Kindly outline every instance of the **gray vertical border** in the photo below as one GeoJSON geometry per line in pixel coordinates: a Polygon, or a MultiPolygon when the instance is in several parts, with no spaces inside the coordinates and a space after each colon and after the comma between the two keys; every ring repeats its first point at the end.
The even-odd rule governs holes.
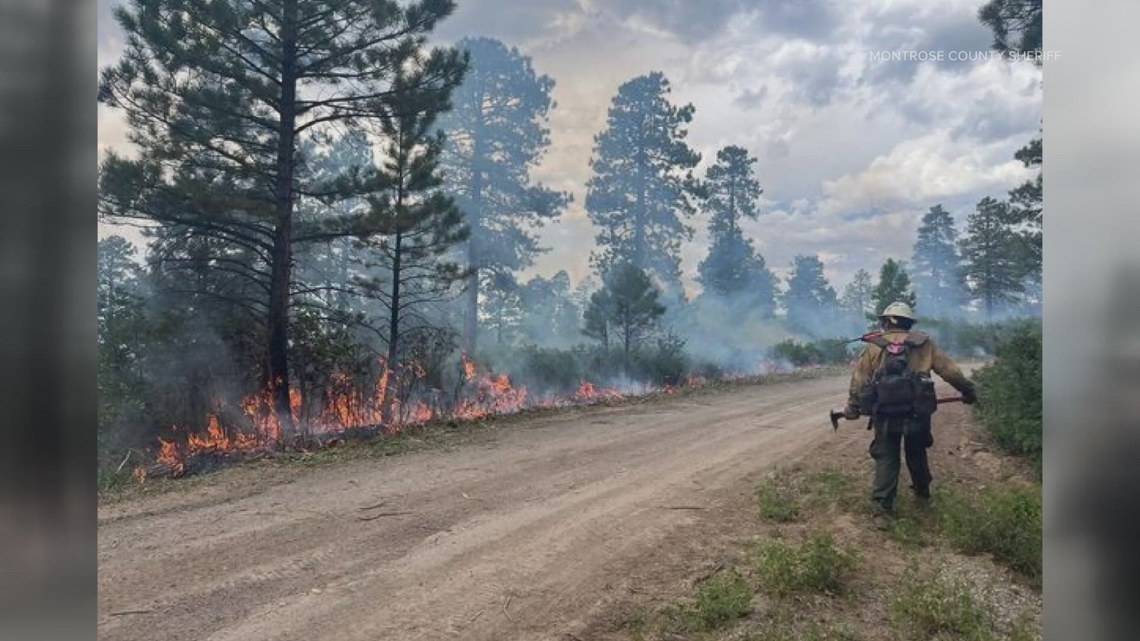
{"type": "Polygon", "coordinates": [[[1059,56],[1044,63],[1044,310],[1045,520],[1044,631],[1047,639],[1140,639],[1140,415],[1140,46],[1134,37],[1140,25],[1140,3],[1117,0],[1066,2],[1052,0],[1044,4],[1044,49],[1059,56]]]}

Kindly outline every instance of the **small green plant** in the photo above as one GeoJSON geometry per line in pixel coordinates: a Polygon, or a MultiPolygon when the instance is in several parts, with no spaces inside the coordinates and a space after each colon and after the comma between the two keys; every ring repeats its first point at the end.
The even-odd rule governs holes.
{"type": "Polygon", "coordinates": [[[704,627],[713,628],[722,626],[749,613],[751,608],[752,591],[745,577],[735,570],[718,573],[703,582],[698,588],[694,607],[696,615],[704,627]]]}
{"type": "Polygon", "coordinates": [[[941,528],[953,546],[966,553],[990,553],[999,562],[1022,574],[1036,587],[1040,587],[1042,575],[1042,501],[1039,489],[1026,487],[1010,488],[989,488],[978,492],[968,493],[960,489],[949,488],[940,492],[939,499],[941,528]]]}
{"type": "Polygon", "coordinates": [[[992,629],[992,616],[975,597],[968,582],[941,573],[927,577],[920,577],[913,566],[904,577],[890,603],[892,625],[900,632],[903,638],[915,641],[948,641],[952,640],[973,641],[991,641],[995,638],[992,629]]]}
{"type": "Polygon", "coordinates": [[[773,479],[758,488],[757,494],[760,517],[764,520],[772,522],[783,523],[794,521],[800,516],[800,510],[792,494],[791,489],[773,479]]]}
{"type": "Polygon", "coordinates": [[[819,592],[829,594],[838,594],[842,592],[856,565],[858,557],[855,551],[849,548],[841,549],[837,547],[831,534],[827,532],[817,532],[797,548],[781,540],[766,541],[756,547],[754,557],[754,565],[763,590],[778,595],[785,595],[798,592],[819,592]]]}
{"type": "Polygon", "coordinates": [[[804,490],[805,502],[812,507],[826,508],[835,505],[845,510],[854,512],[859,510],[866,502],[861,487],[851,474],[837,470],[823,470],[808,477],[804,490]]]}

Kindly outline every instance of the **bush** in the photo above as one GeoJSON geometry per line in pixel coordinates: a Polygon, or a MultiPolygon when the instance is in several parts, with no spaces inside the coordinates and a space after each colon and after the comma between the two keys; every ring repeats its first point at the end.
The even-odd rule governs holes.
{"type": "Polygon", "coordinates": [[[771,359],[786,361],[797,367],[846,363],[850,358],[847,343],[842,339],[824,339],[802,344],[790,338],[773,345],[768,352],[771,359]]]}
{"type": "Polygon", "coordinates": [[[857,563],[857,554],[853,549],[838,549],[831,534],[826,532],[818,532],[796,549],[782,540],[767,541],[756,546],[754,560],[756,572],[761,582],[761,589],[779,595],[784,595],[799,592],[820,592],[830,594],[837,594],[842,592],[857,563]]]}
{"type": "Polygon", "coordinates": [[[704,627],[712,628],[722,626],[749,613],[751,608],[752,591],[746,579],[735,570],[720,572],[701,584],[697,591],[694,609],[695,614],[704,627]]]}
{"type": "Polygon", "coordinates": [[[1042,455],[1042,329],[1039,321],[1022,325],[998,347],[996,361],[975,373],[980,401],[976,411],[980,419],[999,447],[1009,453],[1026,457],[1040,470],[1042,455]]]}
{"type": "Polygon", "coordinates": [[[925,580],[918,577],[917,572],[912,569],[905,576],[891,602],[892,622],[904,637],[918,641],[961,639],[968,641],[989,641],[994,638],[992,631],[992,616],[978,601],[971,590],[970,584],[963,579],[952,579],[943,574],[939,574],[925,580]]]}
{"type": "Polygon", "coordinates": [[[1042,500],[1039,488],[992,488],[971,494],[950,490],[941,491],[939,498],[942,531],[956,548],[967,553],[991,553],[995,560],[1022,574],[1036,586],[1040,587],[1042,576],[1042,500]]]}
{"type": "Polygon", "coordinates": [[[586,376],[582,355],[573,351],[529,346],[522,349],[522,372],[525,380],[545,392],[556,394],[568,394],[577,389],[586,376]]]}
{"type": "Polygon", "coordinates": [[[652,346],[638,349],[632,360],[633,375],[641,380],[658,385],[680,385],[684,380],[689,370],[689,359],[684,349],[686,341],[677,335],[670,333],[656,341],[652,346]]]}
{"type": "Polygon", "coordinates": [[[775,481],[771,481],[758,488],[757,495],[760,516],[763,520],[781,523],[793,521],[799,516],[799,507],[796,502],[791,489],[783,486],[775,481]]]}

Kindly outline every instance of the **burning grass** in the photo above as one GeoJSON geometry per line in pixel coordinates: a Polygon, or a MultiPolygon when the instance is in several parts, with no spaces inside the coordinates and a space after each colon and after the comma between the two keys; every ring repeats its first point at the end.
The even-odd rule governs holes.
{"type": "MultiPolygon", "coordinates": [[[[290,436],[273,410],[272,393],[268,390],[242,398],[236,411],[219,401],[214,410],[205,416],[205,428],[194,432],[173,424],[156,434],[146,460],[129,468],[131,476],[139,483],[152,478],[180,478],[247,460],[291,456],[302,457],[347,442],[366,442],[389,439],[408,431],[420,432],[428,425],[476,422],[522,413],[587,405],[616,403],[665,395],[677,395],[700,389],[719,389],[729,385],[748,385],[764,383],[774,378],[810,378],[831,371],[820,367],[783,372],[773,366],[766,367],[776,373],[718,378],[690,375],[677,385],[655,386],[606,386],[584,379],[571,394],[532,396],[525,386],[515,384],[510,375],[489,371],[463,354],[456,388],[447,394],[439,390],[422,390],[417,398],[407,392],[425,377],[422,368],[410,367],[397,373],[384,369],[375,386],[363,390],[347,376],[334,374],[330,385],[314,398],[304,398],[296,389],[290,392],[290,415],[296,431],[290,436]]],[[[120,466],[101,487],[121,484],[126,472],[120,466]]]]}

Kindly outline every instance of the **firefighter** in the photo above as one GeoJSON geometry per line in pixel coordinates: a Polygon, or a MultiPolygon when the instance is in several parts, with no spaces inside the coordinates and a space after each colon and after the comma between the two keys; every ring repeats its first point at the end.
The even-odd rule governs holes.
{"type": "Polygon", "coordinates": [[[871,498],[875,524],[882,529],[887,526],[886,517],[892,515],[897,492],[901,457],[904,453],[915,496],[925,505],[929,502],[931,478],[926,451],[933,443],[931,416],[937,407],[933,384],[929,377],[931,369],[961,393],[964,404],[974,404],[977,399],[974,385],[953,361],[924,333],[910,330],[917,320],[910,306],[903,302],[893,302],[879,316],[881,332],[864,338],[868,343],[858,358],[850,381],[849,399],[843,414],[847,420],[869,415],[875,435],[868,450],[876,465],[871,498]],[[887,370],[897,372],[893,378],[887,370]]]}

